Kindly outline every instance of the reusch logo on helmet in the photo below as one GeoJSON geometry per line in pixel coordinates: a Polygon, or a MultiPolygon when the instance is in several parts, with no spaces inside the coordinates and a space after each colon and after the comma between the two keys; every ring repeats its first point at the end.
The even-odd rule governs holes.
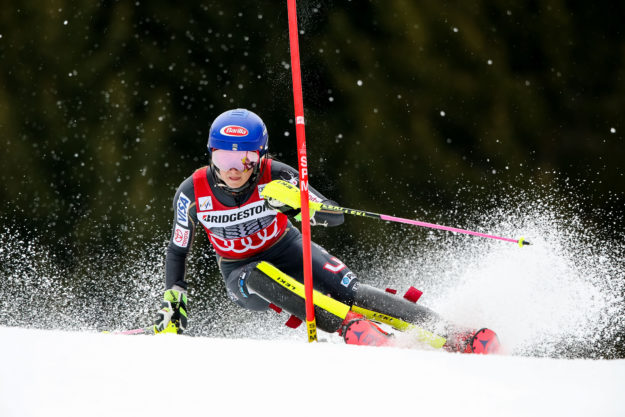
{"type": "Polygon", "coordinates": [[[227,136],[238,137],[240,137],[247,136],[249,132],[248,131],[247,129],[241,126],[233,125],[228,125],[220,129],[220,134],[227,136]]]}

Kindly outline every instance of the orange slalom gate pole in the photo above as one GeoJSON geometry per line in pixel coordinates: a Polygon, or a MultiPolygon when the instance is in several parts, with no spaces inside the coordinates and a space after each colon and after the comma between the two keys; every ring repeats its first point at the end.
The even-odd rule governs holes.
{"type": "Polygon", "coordinates": [[[313,300],[313,285],[311,251],[311,236],[309,202],[307,156],[305,136],[305,126],[299,50],[296,0],[288,0],[289,37],[294,101],[296,134],[297,141],[301,204],[301,224],[303,243],[303,263],[307,333],[309,342],[317,341],[317,330],[313,300]]]}

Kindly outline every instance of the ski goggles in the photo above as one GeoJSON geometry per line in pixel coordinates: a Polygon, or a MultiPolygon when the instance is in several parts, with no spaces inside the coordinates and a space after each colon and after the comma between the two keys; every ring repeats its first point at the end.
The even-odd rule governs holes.
{"type": "Polygon", "coordinates": [[[234,168],[235,169],[242,172],[252,169],[257,165],[260,159],[259,152],[257,151],[233,151],[218,149],[214,149],[212,152],[212,161],[217,168],[222,171],[227,171],[234,168]]]}

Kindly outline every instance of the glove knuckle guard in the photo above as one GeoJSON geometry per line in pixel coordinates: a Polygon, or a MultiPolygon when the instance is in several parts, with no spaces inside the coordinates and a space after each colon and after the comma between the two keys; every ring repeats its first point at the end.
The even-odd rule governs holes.
{"type": "Polygon", "coordinates": [[[188,317],[187,308],[187,297],[185,292],[172,289],[164,291],[163,299],[161,303],[161,308],[158,312],[154,325],[156,332],[173,332],[182,333],[182,330],[186,329],[188,317]],[[169,328],[173,326],[175,331],[169,328]]]}

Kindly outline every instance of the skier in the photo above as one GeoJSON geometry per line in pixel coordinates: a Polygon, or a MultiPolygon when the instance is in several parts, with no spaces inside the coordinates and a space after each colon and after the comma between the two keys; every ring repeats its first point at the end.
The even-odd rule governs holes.
{"type": "MultiPolygon", "coordinates": [[[[222,113],[211,124],[207,146],[211,164],[197,170],[180,185],[174,197],[174,218],[172,234],[166,253],[164,297],[154,325],[154,332],[183,332],[188,327],[187,284],[185,277],[185,262],[198,226],[204,228],[215,252],[218,265],[230,298],[241,307],[252,310],[284,309],[301,321],[305,316],[304,299],[292,289],[303,282],[302,236],[288,217],[299,218],[298,172],[293,168],[268,156],[268,132],[261,118],[250,110],[234,109],[222,113]],[[271,189],[272,196],[263,195],[271,189]]],[[[359,313],[351,310],[356,307],[396,320],[434,329],[442,323],[444,347],[452,351],[483,353],[494,352],[499,347],[496,335],[488,329],[474,330],[460,329],[445,322],[433,312],[426,308],[360,282],[356,275],[340,260],[313,242],[312,247],[312,263],[317,325],[321,330],[340,333],[350,344],[387,345],[391,339],[388,333],[359,313]],[[339,303],[324,302],[326,295],[339,303]],[[325,306],[337,306],[339,313],[325,306]]],[[[311,225],[336,226],[343,223],[343,214],[335,211],[318,210],[311,214],[311,225]]],[[[310,202],[336,204],[310,186],[310,202]]]]}

